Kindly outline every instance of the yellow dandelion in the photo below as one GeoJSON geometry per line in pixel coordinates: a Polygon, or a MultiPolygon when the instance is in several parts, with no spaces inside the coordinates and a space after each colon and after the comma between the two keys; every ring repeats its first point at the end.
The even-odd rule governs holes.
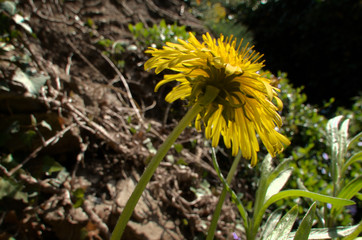
{"type": "Polygon", "coordinates": [[[280,90],[270,85],[270,80],[258,73],[264,65],[260,60],[262,56],[247,45],[240,49],[241,44],[236,48],[236,39],[226,38],[222,35],[217,39],[213,39],[207,32],[203,37],[204,42],[200,43],[191,32],[189,39],[185,41],[178,39],[179,43],[167,43],[162,49],[150,48],[145,51],[153,56],[145,64],[145,70],[154,68],[157,74],[166,69],[172,70],[177,73],[167,75],[156,85],[155,92],[166,83],[173,81],[180,82],[166,95],[166,101],[172,102],[178,99],[187,99],[191,105],[199,101],[205,93],[207,87],[211,86],[218,89],[218,95],[212,102],[204,106],[202,110],[197,116],[195,122],[195,127],[200,131],[204,125],[206,139],[212,139],[212,146],[217,147],[221,135],[227,148],[231,148],[234,156],[241,150],[243,158],[250,159],[253,166],[257,163],[257,154],[259,150],[258,135],[270,154],[274,156],[283,150],[285,146],[290,144],[289,140],[275,130],[283,125],[281,118],[277,111],[282,108],[282,103],[276,94],[280,90]]]}

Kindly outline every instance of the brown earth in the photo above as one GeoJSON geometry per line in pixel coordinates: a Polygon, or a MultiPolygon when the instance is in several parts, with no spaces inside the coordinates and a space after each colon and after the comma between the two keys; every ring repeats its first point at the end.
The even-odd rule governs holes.
{"type": "MultiPolygon", "coordinates": [[[[21,84],[9,82],[10,92],[1,92],[0,112],[2,125],[15,120],[28,125],[32,113],[38,122],[44,120],[52,126],[52,131],[39,127],[39,138],[30,146],[10,142],[6,144],[10,152],[20,152],[27,156],[19,167],[26,170],[16,176],[27,188],[34,187],[41,196],[35,202],[26,204],[19,201],[16,206],[7,205],[1,217],[0,239],[7,239],[11,236],[18,239],[107,239],[136,183],[149,159],[180,119],[186,108],[181,103],[169,104],[163,100],[168,89],[164,88],[156,95],[153,89],[160,76],[144,71],[143,64],[148,58],[136,43],[128,29],[128,24],[142,23],[146,26],[151,26],[162,19],[171,24],[176,22],[199,34],[206,31],[201,22],[190,14],[184,1],[131,0],[81,1],[47,1],[30,0],[21,2],[18,6],[20,13],[29,19],[28,23],[35,36],[24,33],[22,37],[22,50],[14,49],[8,57],[24,55],[25,50],[31,57],[30,67],[35,71],[49,78],[38,97],[30,96],[21,84]],[[50,181],[50,176],[31,174],[40,164],[38,160],[45,156],[50,156],[67,168],[64,178],[56,175],[57,185],[50,181]],[[125,44],[126,50],[119,58],[124,61],[124,67],[118,68],[109,56],[95,44],[102,39],[108,39],[125,44]],[[76,200],[74,193],[78,188],[84,191],[84,202],[77,208],[72,207],[76,200]],[[84,24],[91,19],[93,24],[84,24]]],[[[222,186],[213,168],[209,150],[202,134],[189,127],[176,142],[183,145],[182,151],[172,150],[157,170],[129,222],[124,239],[203,239],[206,232],[222,186]],[[214,186],[205,187],[204,179],[214,186]]],[[[224,205],[216,235],[218,239],[232,239],[232,232],[236,231],[237,210],[228,199],[224,205]]],[[[10,80],[18,68],[15,64],[1,59],[2,81],[10,80]]],[[[9,175],[16,172],[2,172],[9,175]]]]}

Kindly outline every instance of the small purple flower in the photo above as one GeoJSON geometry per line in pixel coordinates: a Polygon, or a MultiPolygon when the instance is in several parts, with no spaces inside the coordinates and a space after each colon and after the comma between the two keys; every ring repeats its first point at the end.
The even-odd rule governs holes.
{"type": "Polygon", "coordinates": [[[234,232],[233,231],[233,236],[234,240],[241,240],[241,238],[239,238],[237,234],[234,232]]]}

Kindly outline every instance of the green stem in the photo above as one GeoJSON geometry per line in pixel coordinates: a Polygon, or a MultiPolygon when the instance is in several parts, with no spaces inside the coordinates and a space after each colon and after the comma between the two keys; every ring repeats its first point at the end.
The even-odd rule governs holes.
{"type": "Polygon", "coordinates": [[[134,209],[138,202],[143,192],[158,166],[180,134],[195,118],[200,111],[208,104],[214,100],[218,94],[219,90],[214,87],[207,87],[206,92],[202,98],[198,101],[192,107],[181,120],[165,141],[160,147],[156,154],[151,160],[140,179],[134,190],[132,194],[128,200],[124,209],[118,220],[111,237],[111,240],[117,240],[121,239],[123,233],[132,214],[134,209]]]}
{"type": "MultiPolygon", "coordinates": [[[[215,237],[214,236],[216,229],[218,220],[221,212],[222,206],[226,197],[227,191],[226,186],[224,186],[215,209],[210,226],[208,232],[208,234],[206,240],[211,240],[215,237]]],[[[241,158],[241,151],[239,151],[233,162],[226,179],[226,182],[230,185],[231,182],[234,176],[241,158]]]]}

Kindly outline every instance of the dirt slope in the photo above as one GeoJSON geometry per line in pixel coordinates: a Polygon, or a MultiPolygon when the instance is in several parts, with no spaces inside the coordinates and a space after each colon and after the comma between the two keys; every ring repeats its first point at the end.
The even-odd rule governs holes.
{"type": "MultiPolygon", "coordinates": [[[[18,65],[1,60],[2,80],[8,82],[11,92],[1,92],[0,115],[4,126],[15,119],[25,125],[29,124],[31,113],[39,123],[43,120],[52,125],[52,129],[39,128],[40,136],[36,137],[31,146],[8,143],[6,150],[13,153],[23,153],[26,160],[21,166],[25,171],[15,176],[28,188],[36,188],[40,197],[31,203],[18,202],[16,206],[10,206],[3,212],[0,239],[13,236],[17,239],[107,239],[118,217],[150,157],[172,129],[185,111],[181,103],[170,105],[163,100],[166,88],[156,95],[152,90],[160,77],[144,71],[143,64],[148,58],[136,43],[128,29],[128,24],[142,23],[147,27],[164,19],[171,24],[176,22],[199,34],[205,31],[203,25],[187,11],[188,7],[183,1],[174,0],[168,1],[115,0],[97,1],[47,1],[27,0],[18,5],[19,12],[29,19],[28,23],[35,36],[23,32],[21,48],[12,50],[9,56],[23,56],[25,49],[31,57],[29,67],[48,79],[38,96],[29,95],[24,86],[9,81],[15,75],[18,65]],[[43,156],[50,156],[66,168],[63,176],[32,175],[43,156]],[[105,39],[122,43],[126,49],[119,58],[124,61],[124,66],[120,69],[96,42],[105,39]],[[49,181],[50,177],[57,180],[57,185],[49,181]],[[76,209],[74,205],[79,200],[83,200],[76,209]],[[84,194],[79,199],[76,192],[84,194]]],[[[184,132],[177,142],[183,146],[182,150],[173,149],[157,171],[136,209],[128,226],[124,239],[193,239],[204,236],[221,188],[211,164],[209,149],[205,145],[203,135],[190,128],[184,132]],[[206,188],[203,178],[215,186],[206,188]]],[[[220,217],[218,239],[230,239],[235,228],[235,210],[230,202],[226,202],[220,217]]],[[[14,172],[3,172],[10,176],[14,172]]],[[[1,204],[6,204],[3,198],[1,204]]]]}

